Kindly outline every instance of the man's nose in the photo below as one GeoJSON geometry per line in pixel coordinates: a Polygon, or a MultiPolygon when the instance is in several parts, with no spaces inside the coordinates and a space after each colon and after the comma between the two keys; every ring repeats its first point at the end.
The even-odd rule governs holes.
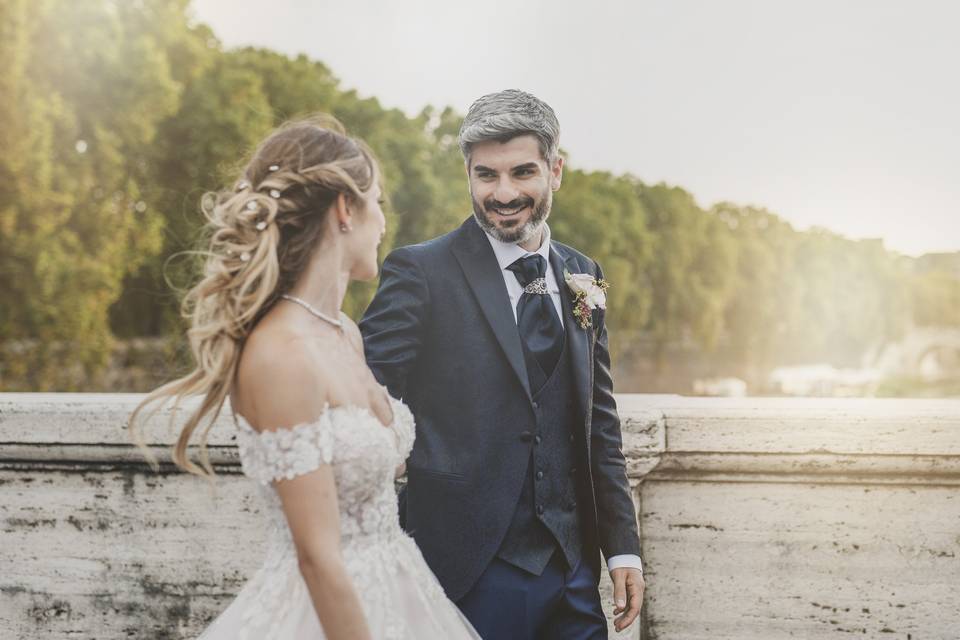
{"type": "Polygon", "coordinates": [[[519,191],[508,176],[504,176],[499,179],[495,190],[493,196],[497,201],[503,204],[509,203],[520,195],[519,191]]]}

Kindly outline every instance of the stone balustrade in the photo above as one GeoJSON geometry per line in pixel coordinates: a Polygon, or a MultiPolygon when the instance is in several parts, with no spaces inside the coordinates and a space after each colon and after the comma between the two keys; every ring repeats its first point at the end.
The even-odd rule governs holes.
{"type": "MultiPolygon", "coordinates": [[[[909,640],[960,639],[960,400],[693,399],[674,396],[619,396],[629,474],[633,483],[648,583],[642,623],[618,637],[666,640],[858,637],[909,640]]],[[[133,394],[0,394],[0,639],[121,638],[192,638],[226,604],[259,562],[262,535],[257,498],[240,471],[229,422],[224,417],[211,433],[210,452],[220,476],[213,485],[162,465],[158,474],[147,468],[124,428],[127,417],[141,396],[133,394]]],[[[161,456],[174,437],[162,415],[151,424],[145,439],[161,456]]]]}

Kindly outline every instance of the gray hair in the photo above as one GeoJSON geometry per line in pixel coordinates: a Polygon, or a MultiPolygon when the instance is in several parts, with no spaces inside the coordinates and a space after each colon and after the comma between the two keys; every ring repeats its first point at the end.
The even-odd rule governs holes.
{"type": "Polygon", "coordinates": [[[550,106],[531,94],[515,89],[509,89],[481,97],[472,104],[463,122],[459,132],[459,144],[464,157],[469,159],[472,145],[485,141],[505,142],[522,135],[533,135],[538,141],[542,157],[550,164],[558,155],[560,127],[556,115],[550,106]]]}

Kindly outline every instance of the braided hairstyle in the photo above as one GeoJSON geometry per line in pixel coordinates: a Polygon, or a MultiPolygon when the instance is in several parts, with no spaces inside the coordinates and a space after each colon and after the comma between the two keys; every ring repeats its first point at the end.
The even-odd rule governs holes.
{"type": "Polygon", "coordinates": [[[354,205],[381,179],[378,163],[363,141],[346,136],[342,125],[330,116],[313,116],[282,125],[259,145],[232,189],[206,194],[200,206],[207,220],[205,260],[200,281],[183,297],[182,314],[190,321],[188,336],[196,367],[189,373],[154,390],[135,409],[129,421],[133,437],[155,469],[157,461],[146,446],[137,419],[148,406],[154,405],[151,415],[172,399],[175,410],[187,396],[202,396],[201,406],[190,414],[171,453],[174,463],[185,471],[210,478],[214,475],[206,447],[207,439],[234,382],[242,346],[255,325],[297,281],[320,242],[329,209],[341,193],[354,205]],[[188,449],[193,434],[206,418],[199,442],[201,466],[189,458],[188,449]]]}

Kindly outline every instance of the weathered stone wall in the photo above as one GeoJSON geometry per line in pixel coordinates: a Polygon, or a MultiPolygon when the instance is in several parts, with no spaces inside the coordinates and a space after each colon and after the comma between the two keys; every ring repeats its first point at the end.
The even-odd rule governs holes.
{"type": "Polygon", "coordinates": [[[765,640],[840,637],[955,640],[960,637],[960,407],[959,401],[645,398],[624,397],[624,413],[629,416],[652,406],[661,418],[646,429],[629,428],[643,438],[629,442],[628,456],[643,461],[631,471],[641,482],[637,494],[649,590],[644,612],[647,638],[687,640],[728,638],[765,640]],[[651,450],[658,462],[651,469],[651,450]]]}
{"type": "MultiPolygon", "coordinates": [[[[642,637],[661,640],[855,637],[916,640],[960,638],[960,445],[960,401],[711,399],[629,395],[620,397],[630,477],[634,481],[648,582],[642,637]]],[[[255,495],[239,473],[231,426],[224,420],[213,431],[211,454],[221,476],[214,486],[165,468],[159,474],[146,469],[122,426],[140,396],[121,394],[0,394],[0,638],[192,638],[228,601],[259,562],[261,534],[255,495]]],[[[146,438],[158,450],[174,436],[159,417],[146,438]]],[[[636,628],[619,637],[638,638],[636,628]]]]}
{"type": "MultiPolygon", "coordinates": [[[[222,475],[215,485],[165,468],[158,475],[146,467],[122,426],[141,396],[124,394],[0,394],[0,639],[91,638],[192,638],[229,600],[258,563],[261,532],[255,494],[239,474],[235,449],[230,447],[231,424],[224,422],[213,431],[211,455],[222,475]]],[[[154,444],[172,441],[160,418],[146,440],[154,444]]]]}

